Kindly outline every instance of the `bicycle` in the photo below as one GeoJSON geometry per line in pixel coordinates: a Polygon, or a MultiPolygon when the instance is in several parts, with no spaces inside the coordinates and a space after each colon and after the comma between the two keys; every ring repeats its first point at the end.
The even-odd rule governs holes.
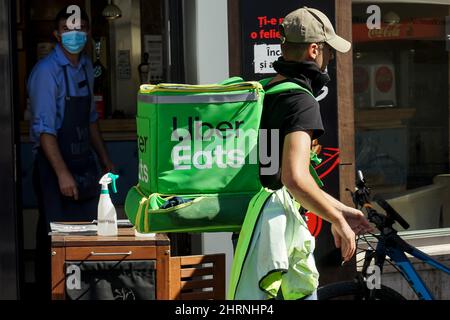
{"type": "Polygon", "coordinates": [[[403,276],[420,300],[434,300],[434,297],[407,257],[405,252],[435,268],[450,275],[450,269],[423,252],[405,242],[398,234],[397,230],[392,227],[395,221],[406,230],[410,226],[385,200],[379,197],[374,199],[386,213],[378,213],[370,203],[370,190],[365,181],[362,172],[358,170],[358,175],[355,192],[350,191],[355,207],[366,213],[369,221],[379,230],[379,234],[372,234],[378,241],[375,249],[365,236],[359,236],[358,241],[363,239],[367,244],[369,249],[362,249],[366,252],[363,259],[364,263],[361,270],[353,281],[339,282],[323,286],[318,289],[318,300],[344,299],[345,298],[357,300],[406,300],[401,294],[389,287],[381,285],[376,288],[368,280],[374,274],[367,272],[373,261],[380,271],[381,276],[385,262],[390,263],[403,276]]]}

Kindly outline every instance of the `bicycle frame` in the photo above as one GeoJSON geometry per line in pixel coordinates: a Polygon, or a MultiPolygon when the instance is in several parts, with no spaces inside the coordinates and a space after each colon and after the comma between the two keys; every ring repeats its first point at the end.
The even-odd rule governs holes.
{"type": "Polygon", "coordinates": [[[437,269],[450,275],[450,269],[423,252],[407,243],[396,234],[386,243],[383,241],[379,242],[376,249],[378,258],[382,257],[382,261],[378,261],[377,265],[379,264],[383,265],[384,261],[383,256],[389,255],[393,262],[398,268],[403,276],[417,295],[422,300],[434,300],[434,297],[407,257],[405,253],[409,254],[423,262],[437,269]]]}
{"type": "MultiPolygon", "coordinates": [[[[370,190],[366,185],[362,172],[358,170],[358,178],[356,184],[355,193],[349,190],[356,208],[366,211],[369,221],[375,224],[376,228],[382,233],[373,236],[378,239],[378,243],[375,249],[369,244],[370,249],[366,251],[362,271],[358,279],[359,282],[366,282],[367,271],[373,259],[375,259],[375,265],[378,266],[381,273],[387,256],[392,260],[392,263],[405,279],[416,294],[421,300],[434,300],[434,297],[406,255],[406,253],[431,266],[438,270],[446,273],[450,276],[450,269],[418,249],[410,245],[401,238],[393,227],[396,222],[405,229],[409,229],[409,225],[384,199],[380,198],[376,201],[384,210],[386,214],[381,214],[376,211],[371,204],[370,197],[370,190]]],[[[366,289],[365,293],[372,297],[375,291],[370,289],[366,284],[366,289]]]]}

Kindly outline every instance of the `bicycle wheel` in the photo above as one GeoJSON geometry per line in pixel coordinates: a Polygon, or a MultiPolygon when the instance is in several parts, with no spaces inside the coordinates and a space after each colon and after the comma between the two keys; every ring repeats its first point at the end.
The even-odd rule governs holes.
{"type": "Polygon", "coordinates": [[[318,289],[318,300],[378,300],[393,301],[406,300],[403,296],[396,291],[388,287],[382,285],[380,289],[374,290],[372,297],[369,298],[369,289],[365,288],[364,284],[362,284],[356,281],[353,282],[350,281],[346,282],[339,282],[323,286],[318,289]]]}

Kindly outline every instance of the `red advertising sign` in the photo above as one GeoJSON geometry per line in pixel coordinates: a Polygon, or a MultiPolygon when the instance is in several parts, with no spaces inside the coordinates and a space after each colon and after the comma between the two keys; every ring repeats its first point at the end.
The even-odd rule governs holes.
{"type": "Polygon", "coordinates": [[[375,75],[375,82],[376,86],[379,91],[384,93],[389,92],[392,88],[394,75],[391,69],[385,66],[381,66],[383,67],[378,68],[375,75]]]}
{"type": "Polygon", "coordinates": [[[397,40],[441,40],[445,39],[445,21],[441,19],[432,18],[434,19],[416,19],[406,22],[394,24],[382,24],[380,29],[369,29],[365,23],[359,24],[353,24],[353,42],[367,42],[374,41],[397,40]]]}

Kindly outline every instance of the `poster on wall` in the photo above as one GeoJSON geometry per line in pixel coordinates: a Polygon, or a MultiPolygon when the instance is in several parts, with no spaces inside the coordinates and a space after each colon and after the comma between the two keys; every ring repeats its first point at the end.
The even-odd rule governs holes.
{"type": "MultiPolygon", "coordinates": [[[[279,35],[279,25],[287,14],[292,11],[305,6],[317,9],[325,13],[335,26],[335,2],[330,0],[322,1],[313,1],[285,0],[282,4],[269,0],[260,0],[256,7],[252,1],[241,1],[242,52],[242,67],[244,80],[258,80],[275,75],[272,64],[281,54],[279,35]]],[[[331,79],[318,98],[320,105],[322,117],[326,132],[319,140],[315,148],[320,151],[319,156],[323,162],[315,168],[325,185],[325,190],[335,197],[339,199],[339,150],[338,141],[336,63],[332,60],[327,68],[331,79]]],[[[330,229],[330,225],[310,211],[308,215],[308,225],[311,232],[317,239],[315,255],[319,268],[323,270],[331,266],[339,265],[340,253],[335,248],[330,229]]]]}
{"type": "Polygon", "coordinates": [[[144,38],[145,47],[144,50],[148,55],[149,71],[150,75],[149,77],[151,82],[156,81],[161,81],[163,77],[163,50],[162,35],[145,35],[144,38]]]}

